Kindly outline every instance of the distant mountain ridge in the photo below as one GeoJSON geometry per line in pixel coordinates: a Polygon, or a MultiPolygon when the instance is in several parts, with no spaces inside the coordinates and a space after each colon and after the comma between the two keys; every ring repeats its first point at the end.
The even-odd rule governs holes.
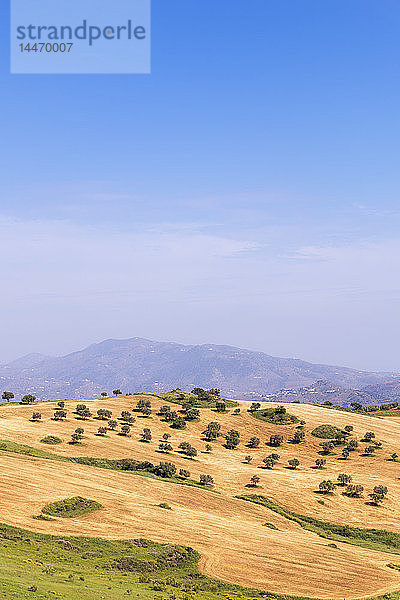
{"type": "Polygon", "coordinates": [[[122,340],[106,340],[62,357],[50,357],[37,354],[31,354],[0,367],[0,391],[6,390],[13,391],[16,397],[30,392],[40,399],[75,398],[96,397],[103,391],[110,392],[117,387],[126,393],[139,391],[164,392],[177,387],[187,391],[198,385],[206,388],[219,387],[225,396],[246,399],[260,398],[283,389],[308,387],[318,380],[328,380],[347,389],[382,384],[394,375],[386,373],[370,373],[349,368],[309,363],[298,359],[272,357],[264,353],[228,346],[208,344],[198,345],[186,345],[169,342],[158,342],[140,338],[122,340]]]}

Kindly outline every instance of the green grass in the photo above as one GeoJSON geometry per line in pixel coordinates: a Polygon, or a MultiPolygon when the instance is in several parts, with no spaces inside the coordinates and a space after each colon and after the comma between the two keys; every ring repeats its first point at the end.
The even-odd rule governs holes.
{"type": "Polygon", "coordinates": [[[372,529],[367,529],[335,524],[315,519],[315,518],[295,513],[275,503],[266,497],[254,495],[242,495],[237,498],[259,504],[288,519],[294,521],[305,529],[313,532],[324,538],[332,540],[351,544],[374,550],[396,554],[400,554],[400,534],[384,530],[372,529]]]}
{"type": "Polygon", "coordinates": [[[299,422],[299,419],[295,416],[287,412],[283,413],[279,413],[275,407],[264,409],[260,409],[255,411],[249,412],[252,416],[262,421],[268,422],[277,425],[290,425],[299,422]]]}
{"type": "Polygon", "coordinates": [[[64,462],[68,461],[68,457],[66,457],[54,454],[42,449],[38,449],[25,445],[14,442],[1,440],[0,443],[0,451],[3,451],[20,454],[38,458],[55,460],[64,462]]]}
{"type": "Polygon", "coordinates": [[[121,460],[113,460],[105,458],[87,457],[68,457],[59,455],[14,442],[1,440],[0,443],[0,451],[4,451],[12,453],[20,454],[36,458],[66,462],[72,462],[88,466],[99,468],[114,470],[126,473],[134,474],[139,476],[152,478],[160,481],[199,488],[217,493],[220,493],[215,490],[213,485],[203,485],[193,479],[181,477],[177,475],[170,477],[163,477],[151,472],[141,469],[135,470],[131,468],[124,468],[125,462],[137,462],[125,459],[121,460]]]}
{"type": "Polygon", "coordinates": [[[311,435],[315,437],[326,439],[334,439],[337,434],[342,434],[346,435],[343,430],[333,425],[327,424],[322,424],[311,431],[311,435]]]}
{"type": "MultiPolygon", "coordinates": [[[[216,401],[199,400],[198,397],[193,395],[186,392],[172,391],[165,394],[156,395],[157,397],[163,400],[173,403],[181,405],[189,401],[193,401],[193,408],[216,408],[216,401]],[[180,396],[184,395],[184,397],[180,396]]],[[[235,401],[223,398],[221,398],[220,401],[224,402],[227,408],[237,407],[238,403],[235,401]]]]}
{"type": "Polygon", "coordinates": [[[258,598],[275,598],[279,600],[293,600],[292,596],[267,595],[259,590],[243,588],[204,576],[198,570],[199,555],[192,548],[177,545],[159,544],[145,539],[107,540],[95,538],[43,535],[0,524],[0,600],[47,600],[60,598],[64,600],[90,600],[94,598],[116,600],[129,597],[141,600],[220,600],[234,599],[251,600],[258,598]]]}
{"type": "Polygon", "coordinates": [[[131,461],[122,460],[122,461],[104,458],[86,457],[69,458],[70,461],[89,466],[119,471],[121,472],[135,474],[140,476],[147,477],[166,482],[189,486],[216,492],[211,485],[203,485],[190,478],[184,478],[177,475],[170,477],[163,477],[141,468],[137,469],[131,468],[126,468],[131,461]]]}
{"type": "Polygon", "coordinates": [[[93,512],[102,508],[101,503],[78,496],[61,500],[47,504],[42,509],[42,514],[47,515],[65,518],[71,518],[84,515],[93,512]]]}

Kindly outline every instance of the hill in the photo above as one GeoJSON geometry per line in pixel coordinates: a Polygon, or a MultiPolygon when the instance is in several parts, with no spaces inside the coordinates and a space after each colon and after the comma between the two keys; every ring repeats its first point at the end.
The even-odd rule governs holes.
{"type": "Polygon", "coordinates": [[[400,430],[396,421],[307,405],[288,405],[283,419],[278,405],[270,404],[266,415],[248,413],[249,404],[244,402],[224,413],[203,407],[197,419],[187,420],[185,429],[174,429],[159,409],[164,405],[184,417],[187,413],[176,404],[150,395],[84,401],[90,413],[83,419],[76,410],[76,401],[66,402],[64,419],[53,420],[54,402],[32,406],[2,405],[0,412],[0,507],[1,515],[0,536],[6,546],[0,583],[7,599],[14,593],[24,599],[21,589],[33,582],[44,599],[48,590],[58,590],[66,599],[89,598],[92,586],[102,596],[117,598],[128,592],[142,599],[189,597],[194,600],[240,597],[250,600],[268,592],[267,597],[357,598],[382,596],[389,600],[399,599],[400,584],[399,462],[387,459],[400,448],[400,430]],[[49,505],[65,506],[67,498],[95,503],[97,510],[70,518],[46,517],[43,509],[49,505]],[[326,494],[320,491],[319,483],[327,480],[337,483],[340,472],[350,475],[353,483],[364,486],[360,497],[351,497],[341,485],[326,494]],[[326,454],[316,431],[343,432],[347,425],[354,428],[326,454]],[[191,547],[200,555],[199,570],[183,571],[184,564],[178,561],[183,548],[191,547]],[[207,448],[203,433],[211,421],[220,423],[220,434],[207,448]],[[386,486],[389,492],[377,507],[368,498],[376,485],[386,486]],[[135,420],[128,435],[120,435],[123,422],[122,411],[129,411],[135,420]],[[148,465],[171,462],[178,471],[164,475],[148,465]],[[96,412],[102,408],[111,411],[118,425],[113,429],[96,412]],[[232,429],[239,433],[239,443],[235,449],[228,449],[226,437],[232,429]],[[363,452],[372,442],[362,442],[367,431],[373,432],[376,450],[371,455],[363,452]],[[359,446],[345,461],[341,451],[353,438],[359,446]],[[149,417],[137,409],[138,400],[152,403],[149,417]],[[169,546],[165,549],[155,546],[146,554],[144,538],[169,546]],[[77,426],[84,430],[80,443],[68,443],[77,426]],[[197,454],[191,459],[184,453],[182,442],[196,448],[197,454]],[[279,454],[273,466],[267,469],[263,459],[271,453],[279,454]],[[53,447],[40,441],[51,434],[61,441],[53,447]],[[279,447],[270,446],[270,437],[282,434],[283,440],[279,447]],[[204,473],[212,477],[213,485],[203,486],[198,482],[204,473]],[[102,542],[107,539],[126,540],[126,546],[102,542]],[[151,430],[151,440],[142,441],[144,427],[151,430]],[[159,449],[167,433],[171,449],[159,449]],[[297,456],[300,465],[291,469],[288,461],[297,456]],[[167,554],[168,560],[154,563],[154,556],[167,554]],[[32,412],[40,410],[41,420],[32,422],[32,412]],[[320,470],[315,466],[318,459],[327,460],[320,470]],[[260,442],[253,448],[249,442],[255,436],[260,442]],[[22,570],[17,561],[20,555],[24,557],[22,570]],[[260,479],[252,486],[250,482],[254,475],[260,479]],[[98,428],[105,425],[107,430],[99,435],[98,428]],[[295,442],[296,431],[304,434],[295,442]],[[190,473],[180,477],[180,468],[190,473]],[[20,527],[23,532],[4,527],[20,527]]]}
{"type": "Polygon", "coordinates": [[[264,395],[284,389],[309,386],[317,380],[329,380],[335,385],[347,388],[360,388],[369,384],[376,384],[388,380],[389,374],[364,372],[348,368],[308,363],[298,359],[278,358],[263,353],[227,346],[211,345],[187,345],[165,342],[157,342],[139,338],[123,340],[108,340],[62,357],[43,357],[39,355],[29,355],[7,365],[0,366],[0,389],[13,391],[17,395],[30,393],[42,399],[61,398],[81,398],[97,396],[104,390],[109,392],[117,386],[126,392],[149,391],[159,393],[177,387],[188,391],[197,385],[206,388],[220,388],[225,396],[244,399],[260,398],[264,395]]]}

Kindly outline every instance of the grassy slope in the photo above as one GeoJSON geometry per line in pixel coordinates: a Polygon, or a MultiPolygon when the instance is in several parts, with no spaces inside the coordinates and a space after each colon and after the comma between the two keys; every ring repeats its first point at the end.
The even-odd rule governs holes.
{"type": "Polygon", "coordinates": [[[199,554],[187,547],[157,544],[148,540],[126,541],[78,537],[61,537],[37,534],[16,528],[0,525],[0,598],[8,600],[12,597],[22,600],[30,598],[47,599],[58,597],[70,600],[91,600],[95,598],[119,599],[125,595],[147,600],[171,598],[197,600],[209,600],[228,597],[231,593],[244,599],[261,597],[261,593],[257,590],[244,588],[208,578],[198,571],[199,554]],[[126,563],[128,558],[131,570],[120,569],[116,565],[126,563]]]}

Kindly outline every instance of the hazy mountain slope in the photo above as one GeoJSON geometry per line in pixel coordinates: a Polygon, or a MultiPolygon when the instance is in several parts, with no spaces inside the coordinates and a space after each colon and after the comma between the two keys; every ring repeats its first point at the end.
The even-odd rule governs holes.
{"type": "Polygon", "coordinates": [[[318,380],[324,379],[347,388],[379,383],[388,379],[388,374],[362,372],[348,368],[308,363],[297,359],[277,358],[263,353],[227,346],[207,345],[189,346],[166,342],[157,342],[139,338],[123,340],[107,340],[66,356],[54,358],[30,355],[0,368],[0,390],[11,389],[15,394],[32,393],[43,399],[58,397],[67,398],[89,397],[119,387],[125,392],[146,391],[164,391],[177,387],[188,390],[197,385],[204,387],[220,387],[225,395],[235,397],[251,397],[274,392],[283,388],[295,388],[307,386],[318,380]]]}

